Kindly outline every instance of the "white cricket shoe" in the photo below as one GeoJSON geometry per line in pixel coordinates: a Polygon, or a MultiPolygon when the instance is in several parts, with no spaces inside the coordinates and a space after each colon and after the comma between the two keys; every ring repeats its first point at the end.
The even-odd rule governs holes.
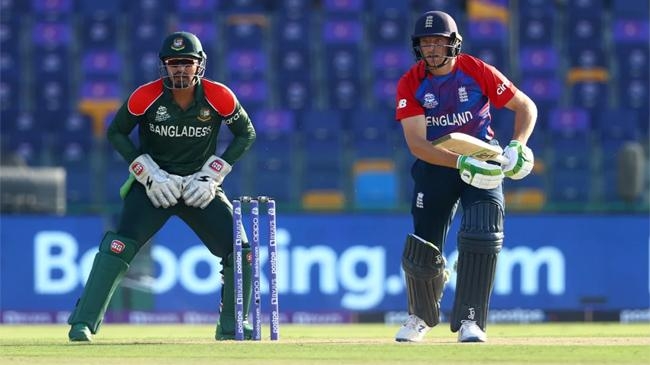
{"type": "Polygon", "coordinates": [[[487,336],[485,332],[479,327],[475,321],[463,320],[460,328],[458,334],[458,342],[487,342],[487,336]]]}
{"type": "Polygon", "coordinates": [[[427,325],[424,321],[417,316],[413,314],[411,314],[398,331],[396,335],[395,340],[399,342],[418,342],[422,341],[424,337],[432,328],[427,325]]]}

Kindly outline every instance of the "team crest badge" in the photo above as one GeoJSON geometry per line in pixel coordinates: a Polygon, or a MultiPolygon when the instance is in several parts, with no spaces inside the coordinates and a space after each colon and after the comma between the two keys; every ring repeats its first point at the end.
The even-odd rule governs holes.
{"type": "Polygon", "coordinates": [[[423,107],[426,108],[431,109],[437,107],[439,103],[436,99],[434,94],[430,93],[426,93],[424,96],[424,100],[423,107]]]}
{"type": "Polygon", "coordinates": [[[178,37],[173,40],[171,48],[176,51],[177,51],[181,50],[185,48],[185,43],[183,38],[182,37],[178,37]]]}
{"type": "Polygon", "coordinates": [[[459,102],[468,102],[469,99],[467,91],[465,86],[462,86],[458,88],[458,92],[459,102]]]}
{"type": "Polygon", "coordinates": [[[205,122],[211,120],[211,116],[210,111],[208,108],[201,108],[198,114],[197,119],[202,122],[205,122]]]}

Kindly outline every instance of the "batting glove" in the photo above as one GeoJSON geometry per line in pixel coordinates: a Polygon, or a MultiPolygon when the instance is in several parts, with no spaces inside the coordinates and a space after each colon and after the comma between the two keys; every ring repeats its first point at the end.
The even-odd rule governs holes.
{"type": "Polygon", "coordinates": [[[501,166],[505,176],[514,180],[518,180],[523,178],[531,172],[534,166],[534,156],[531,149],[517,140],[512,140],[504,150],[503,155],[509,160],[508,164],[501,166]]]}
{"type": "Polygon", "coordinates": [[[459,170],[461,179],[466,183],[472,186],[482,189],[493,189],[499,187],[503,181],[504,175],[500,166],[494,165],[468,156],[460,155],[457,161],[457,167],[459,170]]]}
{"type": "Polygon", "coordinates": [[[224,160],[216,156],[211,156],[205,163],[200,171],[183,178],[183,190],[182,195],[186,205],[203,209],[215,198],[217,189],[222,183],[228,173],[232,170],[232,166],[224,160]]]}
{"type": "Polygon", "coordinates": [[[170,174],[160,168],[148,154],[143,154],[139,156],[130,164],[129,169],[136,179],[139,182],[145,187],[147,195],[152,203],[157,208],[162,207],[167,208],[176,204],[181,195],[182,184],[183,180],[181,176],[170,174]]]}

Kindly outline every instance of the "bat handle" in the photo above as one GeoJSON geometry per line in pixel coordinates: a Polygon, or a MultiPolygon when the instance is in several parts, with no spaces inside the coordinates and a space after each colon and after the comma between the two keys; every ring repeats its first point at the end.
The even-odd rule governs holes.
{"type": "Polygon", "coordinates": [[[508,158],[507,158],[503,155],[499,155],[493,160],[503,165],[507,165],[510,162],[508,158]]]}

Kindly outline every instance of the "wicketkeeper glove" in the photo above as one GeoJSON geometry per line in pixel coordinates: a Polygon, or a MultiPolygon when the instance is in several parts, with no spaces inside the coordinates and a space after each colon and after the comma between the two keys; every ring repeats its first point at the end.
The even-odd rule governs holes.
{"type": "Polygon", "coordinates": [[[487,163],[468,156],[460,155],[457,161],[457,167],[459,170],[460,176],[463,181],[468,184],[481,189],[491,189],[496,188],[501,185],[504,175],[500,166],[487,163]]]}
{"type": "Polygon", "coordinates": [[[143,154],[139,156],[130,164],[129,169],[135,178],[143,185],[150,200],[155,207],[160,207],[167,208],[176,204],[181,195],[182,184],[183,180],[181,176],[170,174],[160,168],[148,154],[143,154]]]}
{"type": "Polygon", "coordinates": [[[222,183],[228,173],[232,170],[232,166],[224,160],[218,157],[213,155],[204,164],[202,169],[192,175],[187,176],[183,178],[183,189],[182,196],[186,205],[203,209],[215,198],[217,189],[222,183]]]}
{"type": "Polygon", "coordinates": [[[532,150],[517,140],[512,140],[504,150],[503,155],[509,160],[508,164],[501,166],[505,176],[515,180],[522,179],[530,173],[534,166],[534,156],[532,150]]]}

